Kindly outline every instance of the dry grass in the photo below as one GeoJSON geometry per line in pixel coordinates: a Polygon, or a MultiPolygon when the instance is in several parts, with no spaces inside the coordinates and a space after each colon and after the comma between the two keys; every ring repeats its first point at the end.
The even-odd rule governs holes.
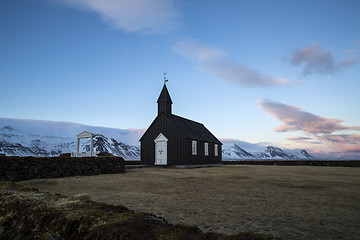
{"type": "Polygon", "coordinates": [[[170,223],[180,223],[199,226],[203,231],[214,231],[229,234],[234,234],[241,231],[250,231],[269,234],[285,239],[357,239],[360,235],[360,168],[325,167],[246,166],[242,165],[192,169],[156,168],[130,169],[126,174],[115,174],[57,179],[33,180],[20,183],[54,193],[61,193],[67,195],[87,194],[94,200],[116,205],[120,204],[135,210],[149,212],[165,217],[170,223]]]}

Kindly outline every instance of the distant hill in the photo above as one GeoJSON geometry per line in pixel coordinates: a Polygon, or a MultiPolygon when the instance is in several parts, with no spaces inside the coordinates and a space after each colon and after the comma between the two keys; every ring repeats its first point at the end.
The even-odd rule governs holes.
{"type": "MultiPolygon", "coordinates": [[[[84,131],[95,133],[94,142],[95,151],[106,151],[116,156],[120,156],[127,160],[140,160],[140,149],[138,141],[143,134],[144,130],[131,129],[133,130],[89,126],[81,124],[64,122],[32,120],[12,119],[0,118],[0,153],[10,156],[57,156],[62,153],[75,152],[77,145],[77,139],[76,135],[84,131]]],[[[305,150],[283,150],[277,147],[269,146],[261,151],[248,151],[233,143],[227,143],[223,145],[222,154],[224,160],[254,160],[258,159],[263,160],[282,160],[316,159],[305,150]]],[[[90,147],[90,142],[85,140],[81,140],[80,151],[88,151],[90,147]]]]}
{"type": "MultiPolygon", "coordinates": [[[[120,156],[127,160],[136,160],[140,159],[140,150],[139,146],[129,144],[129,142],[134,142],[133,139],[139,139],[143,131],[117,129],[113,128],[95,127],[73,123],[63,122],[42,121],[30,120],[6,119],[0,119],[0,153],[10,156],[57,156],[62,153],[75,152],[77,147],[77,139],[76,135],[83,131],[89,131],[95,134],[94,141],[95,151],[106,151],[115,155],[120,156]]],[[[80,141],[80,152],[88,151],[90,147],[90,141],[85,139],[80,141]]]]}
{"type": "Polygon", "coordinates": [[[224,144],[222,152],[223,160],[291,160],[316,159],[305,150],[283,150],[277,147],[270,146],[266,147],[263,151],[255,152],[251,153],[245,150],[234,143],[224,144]]]}

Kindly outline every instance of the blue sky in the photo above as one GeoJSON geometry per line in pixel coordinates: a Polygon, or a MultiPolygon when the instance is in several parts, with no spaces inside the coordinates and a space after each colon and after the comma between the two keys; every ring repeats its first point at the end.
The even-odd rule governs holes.
{"type": "Polygon", "coordinates": [[[0,79],[1,83],[0,108],[0,117],[77,122],[90,125],[129,129],[146,129],[158,113],[156,101],[163,85],[163,73],[167,72],[169,91],[173,101],[173,113],[204,123],[221,140],[234,139],[254,143],[270,144],[288,148],[305,148],[314,153],[324,153],[360,157],[360,69],[359,65],[360,49],[360,1],[334,0],[314,1],[275,1],[199,0],[195,1],[157,0],[102,0],[5,0],[0,2],[0,79]]]}

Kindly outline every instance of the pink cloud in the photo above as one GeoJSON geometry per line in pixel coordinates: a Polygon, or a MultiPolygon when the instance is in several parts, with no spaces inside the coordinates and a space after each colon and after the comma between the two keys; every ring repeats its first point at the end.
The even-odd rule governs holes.
{"type": "Polygon", "coordinates": [[[285,140],[298,141],[303,141],[310,140],[313,138],[305,137],[290,137],[285,140]]]}
{"type": "Polygon", "coordinates": [[[349,152],[360,153],[360,145],[343,145],[342,147],[343,152],[349,152]]]}
{"type": "Polygon", "coordinates": [[[323,135],[318,137],[319,140],[335,143],[352,144],[356,144],[360,142],[360,135],[349,135],[344,134],[340,135],[323,135]]]}
{"type": "Polygon", "coordinates": [[[275,132],[283,132],[296,131],[301,130],[308,134],[330,134],[336,131],[341,130],[359,130],[360,127],[351,127],[342,125],[343,120],[337,119],[332,119],[323,117],[304,111],[300,107],[284,104],[264,99],[259,101],[260,107],[265,110],[268,114],[272,115],[279,120],[283,122],[283,124],[275,128],[275,132]]]}
{"type": "Polygon", "coordinates": [[[338,158],[349,159],[360,159],[360,144],[346,145],[348,144],[334,144],[334,149],[332,149],[336,152],[331,153],[334,155],[338,157],[338,158]]]}
{"type": "Polygon", "coordinates": [[[345,158],[352,158],[356,159],[360,158],[360,135],[356,134],[334,134],[334,132],[341,130],[360,130],[360,126],[346,126],[342,124],[343,120],[326,118],[302,110],[300,107],[288,105],[264,99],[259,101],[260,107],[266,111],[267,113],[272,115],[283,123],[283,124],[273,129],[278,132],[303,131],[306,135],[315,136],[319,142],[314,142],[306,141],[313,139],[309,137],[290,137],[286,140],[308,143],[309,144],[319,144],[323,143],[331,147],[330,152],[338,157],[345,158]]]}

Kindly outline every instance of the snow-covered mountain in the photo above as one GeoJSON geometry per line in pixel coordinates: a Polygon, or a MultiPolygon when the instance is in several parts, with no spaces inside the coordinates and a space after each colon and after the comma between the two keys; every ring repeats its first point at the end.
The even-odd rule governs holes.
{"type": "MultiPolygon", "coordinates": [[[[145,130],[129,130],[91,126],[74,123],[47,121],[12,119],[0,118],[0,154],[12,156],[57,156],[62,153],[76,152],[77,144],[77,139],[76,135],[83,131],[88,131],[95,134],[94,141],[95,151],[99,152],[106,151],[116,156],[120,156],[127,160],[140,160],[140,149],[137,141],[145,130]]],[[[251,149],[251,152],[240,147],[239,144],[228,142],[223,145],[222,150],[223,160],[281,160],[316,159],[305,150],[283,150],[279,148],[270,146],[260,150],[257,147],[255,151],[249,144],[244,147],[251,149]]],[[[89,151],[91,141],[83,139],[80,142],[80,152],[89,151]]]]}
{"type": "MultiPolygon", "coordinates": [[[[0,129],[5,128],[5,135],[6,133],[6,127],[9,127],[16,132],[21,135],[29,135],[29,138],[25,139],[21,139],[21,141],[28,140],[32,140],[36,136],[40,136],[44,137],[47,136],[50,138],[56,137],[58,142],[58,138],[75,139],[76,141],[76,135],[82,132],[82,131],[86,131],[97,134],[101,134],[109,138],[113,138],[121,142],[131,145],[138,145],[140,138],[145,131],[145,129],[123,129],[93,126],[70,122],[53,121],[20,119],[0,118],[0,129]]],[[[0,136],[1,140],[5,136],[0,136]]]]}
{"type": "Polygon", "coordinates": [[[240,147],[234,143],[230,144],[224,144],[222,152],[223,152],[223,160],[297,160],[312,159],[316,159],[305,150],[283,150],[277,147],[270,146],[266,147],[263,151],[250,153],[240,147]]]}
{"type": "MultiPolygon", "coordinates": [[[[61,133],[61,131],[53,130],[59,128],[55,121],[51,125],[52,131],[45,123],[42,128],[38,126],[33,129],[24,120],[23,125],[15,124],[16,128],[11,125],[0,126],[0,154],[4,154],[8,156],[57,156],[63,153],[76,152],[77,144],[76,133],[71,137],[61,133]],[[56,135],[49,135],[50,132],[56,135]]],[[[111,137],[107,137],[100,133],[95,133],[94,140],[94,147],[96,152],[106,151],[115,155],[116,156],[120,156],[127,160],[140,160],[140,148],[137,146],[127,144],[115,139],[111,137]]],[[[90,151],[90,140],[84,140],[86,139],[80,141],[80,152],[90,151]]],[[[72,124],[68,124],[66,127],[68,131],[73,132],[75,131],[71,128],[72,124]]],[[[60,128],[64,126],[64,123],[60,123],[60,128]]],[[[119,129],[113,129],[113,131],[122,131],[119,129]]],[[[109,130],[105,128],[98,128],[108,130],[103,132],[108,132],[109,130]]],[[[30,123],[34,125],[34,120],[30,123]]],[[[116,135],[116,133],[112,133],[111,135],[116,135]]]]}
{"type": "Polygon", "coordinates": [[[120,156],[127,160],[140,160],[140,149],[138,146],[128,145],[124,143],[116,141],[114,138],[107,138],[100,134],[96,134],[94,138],[94,143],[95,151],[100,152],[105,151],[110,153],[116,156],[120,156]]]}
{"type": "Polygon", "coordinates": [[[233,144],[229,144],[223,145],[222,152],[222,156],[223,160],[238,160],[247,159],[251,160],[256,158],[255,156],[245,150],[234,143],[233,144]]]}

